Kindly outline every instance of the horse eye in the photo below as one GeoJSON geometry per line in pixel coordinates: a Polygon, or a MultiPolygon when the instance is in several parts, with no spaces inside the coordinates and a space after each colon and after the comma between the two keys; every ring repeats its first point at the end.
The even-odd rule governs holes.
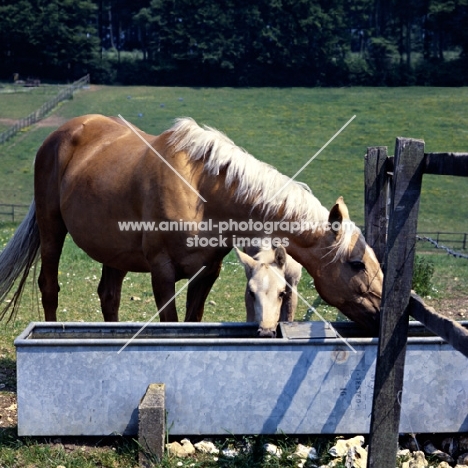
{"type": "Polygon", "coordinates": [[[281,291],[279,294],[279,298],[281,298],[285,297],[286,293],[286,291],[281,291]]]}
{"type": "Polygon", "coordinates": [[[255,300],[255,295],[252,290],[251,291],[249,288],[248,293],[252,298],[253,299],[255,300]]]}
{"type": "Polygon", "coordinates": [[[349,263],[353,270],[358,271],[364,271],[366,268],[365,264],[361,261],[355,260],[357,261],[350,261],[349,263]]]}

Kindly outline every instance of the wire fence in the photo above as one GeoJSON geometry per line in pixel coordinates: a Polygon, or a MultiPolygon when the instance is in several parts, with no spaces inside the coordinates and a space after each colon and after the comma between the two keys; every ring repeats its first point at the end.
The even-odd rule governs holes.
{"type": "Polygon", "coordinates": [[[2,144],[22,129],[30,126],[42,119],[54,108],[62,101],[69,99],[73,96],[74,91],[87,85],[90,83],[90,76],[88,74],[73,83],[69,86],[63,89],[54,97],[45,103],[38,109],[27,116],[18,120],[14,125],[0,134],[0,144],[2,144]]]}
{"type": "Polygon", "coordinates": [[[443,250],[448,254],[457,258],[463,258],[468,259],[468,255],[466,252],[468,240],[468,233],[456,232],[438,232],[419,233],[417,236],[417,240],[429,244],[426,246],[432,250],[432,247],[443,250]]]}

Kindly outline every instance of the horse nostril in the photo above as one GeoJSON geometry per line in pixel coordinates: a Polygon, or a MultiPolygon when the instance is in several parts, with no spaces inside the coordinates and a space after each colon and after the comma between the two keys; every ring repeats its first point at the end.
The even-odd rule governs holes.
{"type": "Polygon", "coordinates": [[[257,331],[257,337],[264,338],[276,338],[276,332],[275,330],[271,330],[259,329],[257,331]]]}

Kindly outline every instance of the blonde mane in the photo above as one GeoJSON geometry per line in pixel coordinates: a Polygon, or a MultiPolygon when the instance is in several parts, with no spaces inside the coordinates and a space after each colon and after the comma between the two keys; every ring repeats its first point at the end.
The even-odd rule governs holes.
{"type": "MultiPolygon", "coordinates": [[[[303,183],[291,182],[290,178],[282,174],[269,164],[260,161],[238,146],[222,132],[207,126],[201,127],[191,118],[178,118],[170,130],[169,144],[174,145],[174,152],[185,151],[191,160],[198,161],[203,159],[205,170],[210,174],[216,176],[222,171],[226,173],[225,181],[226,187],[230,187],[235,181],[237,185],[236,200],[254,200],[254,207],[258,207],[266,218],[277,215],[282,209],[282,219],[287,220],[327,223],[329,212],[303,183]]],[[[351,235],[343,233],[334,247],[335,258],[343,258],[347,251],[347,247],[351,239],[351,235]]]]}

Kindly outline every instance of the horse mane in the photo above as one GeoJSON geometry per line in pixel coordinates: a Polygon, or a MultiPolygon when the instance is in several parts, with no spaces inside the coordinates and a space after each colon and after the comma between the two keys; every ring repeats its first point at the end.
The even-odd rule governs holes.
{"type": "MultiPolygon", "coordinates": [[[[225,171],[225,182],[227,189],[235,183],[236,187],[235,200],[253,200],[253,208],[259,208],[264,217],[276,216],[281,212],[281,218],[296,221],[320,222],[327,223],[329,212],[312,193],[305,183],[292,181],[272,166],[257,159],[238,146],[222,132],[208,126],[200,127],[191,117],[177,118],[174,125],[166,132],[170,133],[168,143],[174,146],[174,152],[185,151],[190,159],[196,161],[203,160],[205,170],[209,175],[217,176],[221,171],[225,171]]],[[[344,257],[352,235],[343,233],[339,238],[333,249],[335,253],[335,259],[344,257]]]]}

